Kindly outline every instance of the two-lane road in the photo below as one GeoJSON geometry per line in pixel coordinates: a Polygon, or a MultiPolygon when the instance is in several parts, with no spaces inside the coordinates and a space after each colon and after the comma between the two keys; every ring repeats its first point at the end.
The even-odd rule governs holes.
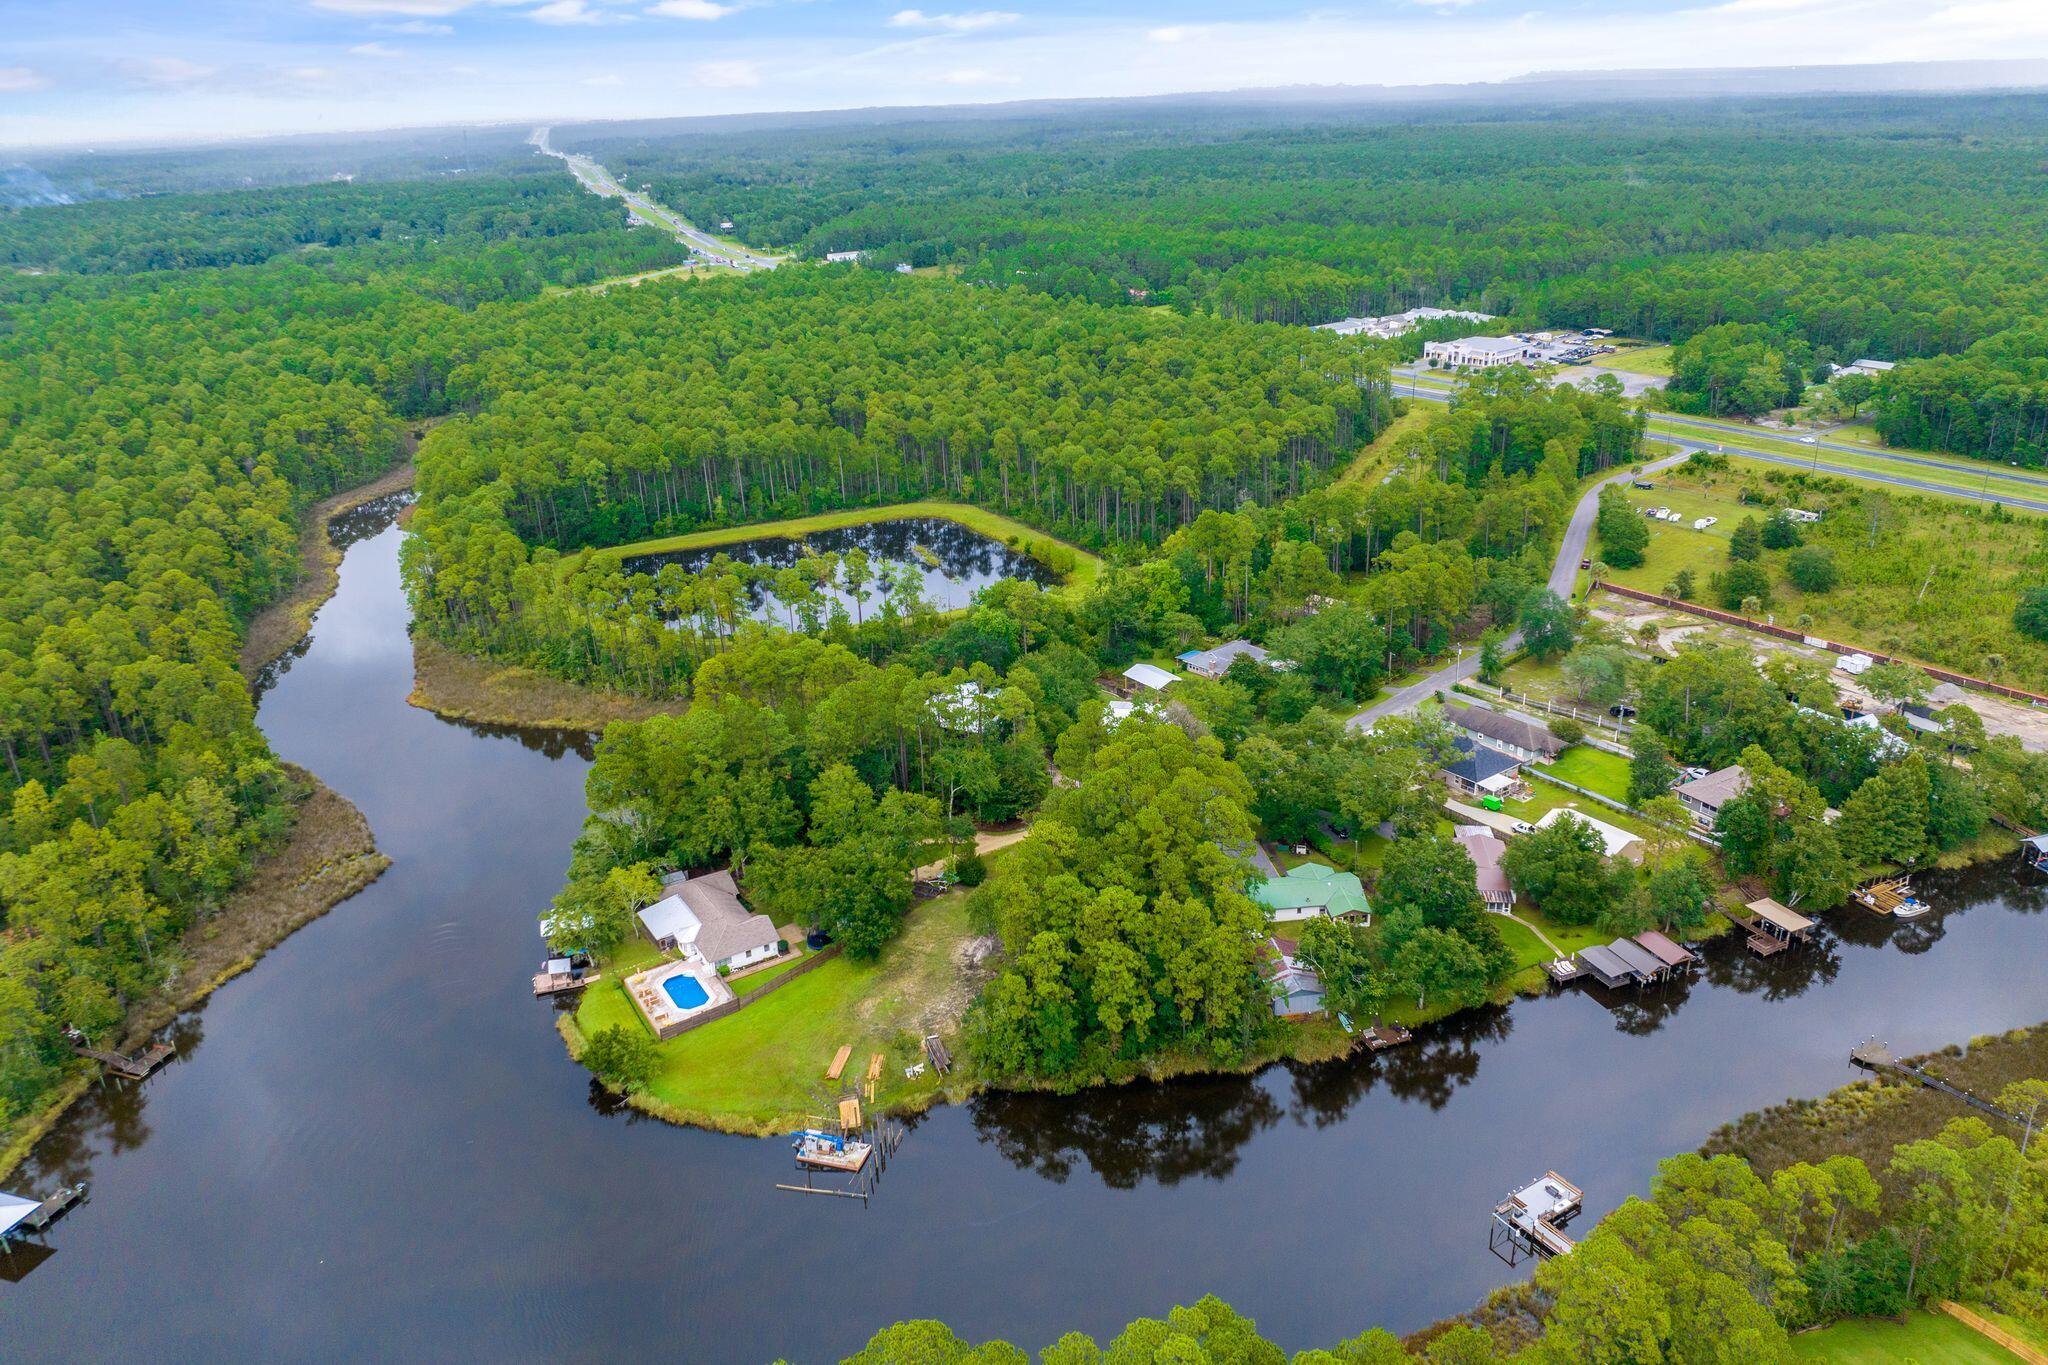
{"type": "MultiPolygon", "coordinates": [[[[1615,472],[1593,484],[1580,498],[1564,534],[1548,580],[1549,589],[1568,602],[1573,594],[1581,561],[1585,559],[1601,491],[1606,487],[1667,469],[1689,458],[1689,454],[1668,456],[1642,466],[1640,473],[1631,468],[1615,472]]],[[[1382,717],[1406,711],[1437,692],[1475,675],[1480,661],[1475,649],[1369,707],[1350,720],[1350,726],[1368,730],[1382,717]]],[[[1510,650],[1520,644],[1521,632],[1517,628],[1505,643],[1510,650]]]]}

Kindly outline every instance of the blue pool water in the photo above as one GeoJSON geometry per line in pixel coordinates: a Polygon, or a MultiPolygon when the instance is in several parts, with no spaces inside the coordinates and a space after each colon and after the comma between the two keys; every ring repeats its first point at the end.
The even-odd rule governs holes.
{"type": "Polygon", "coordinates": [[[679,974],[665,979],[663,983],[664,991],[676,1006],[687,1011],[708,1004],[709,996],[703,984],[690,974],[679,974]]]}

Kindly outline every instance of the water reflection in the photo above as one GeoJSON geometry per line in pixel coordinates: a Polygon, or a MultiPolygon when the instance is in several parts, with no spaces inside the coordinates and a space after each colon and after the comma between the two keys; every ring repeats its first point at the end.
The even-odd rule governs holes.
{"type": "Polygon", "coordinates": [[[1054,1183],[1064,1183],[1082,1165],[1110,1188],[1129,1190],[1148,1180],[1169,1187],[1194,1178],[1222,1180],[1237,1168],[1240,1151],[1250,1139],[1282,1118],[1281,1105],[1265,1087],[1247,1078],[1146,1083],[1085,1091],[1073,1096],[987,1094],[970,1105],[977,1135],[1015,1165],[1054,1183]]]}
{"type": "MultiPolygon", "coordinates": [[[[877,612],[890,592],[882,574],[916,587],[918,596],[938,610],[966,607],[978,591],[1010,578],[1050,585],[1060,576],[1042,563],[958,522],[936,517],[911,517],[810,532],[802,541],[779,537],[765,537],[705,548],[627,557],[622,566],[630,572],[653,573],[670,564],[694,575],[722,555],[736,563],[764,570],[794,567],[805,556],[842,555],[855,548],[865,552],[876,575],[863,588],[858,613],[854,596],[836,583],[820,593],[828,613],[834,603],[852,616],[877,612]]],[[[748,585],[748,611],[755,619],[781,623],[785,614],[759,580],[748,585]]]]}

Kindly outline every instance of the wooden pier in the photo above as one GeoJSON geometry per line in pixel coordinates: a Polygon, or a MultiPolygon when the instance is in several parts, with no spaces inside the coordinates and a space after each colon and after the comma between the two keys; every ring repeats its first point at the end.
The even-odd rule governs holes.
{"type": "Polygon", "coordinates": [[[1877,914],[1903,919],[1915,918],[1928,912],[1931,907],[1912,893],[1909,878],[1901,877],[1874,882],[1852,892],[1852,898],[1877,914]]]}
{"type": "Polygon", "coordinates": [[[41,1235],[70,1208],[86,1199],[88,1191],[84,1182],[62,1188],[49,1197],[34,1203],[26,1197],[0,1193],[0,1252],[5,1252],[13,1241],[30,1234],[41,1235]]]}
{"type": "Polygon", "coordinates": [[[74,1043],[73,1050],[75,1054],[100,1063],[107,1072],[124,1079],[139,1080],[145,1079],[168,1062],[175,1052],[174,1046],[167,1042],[158,1042],[131,1056],[90,1046],[83,1043],[74,1043]]]}
{"type": "Polygon", "coordinates": [[[1891,1075],[1948,1095],[1987,1114],[2022,1128],[2031,1128],[2028,1120],[2000,1109],[1991,1103],[1924,1070],[1897,1059],[1885,1044],[1871,1038],[1852,1050],[1850,1058],[1852,1065],[1880,1075],[1891,1075]]]}
{"type": "Polygon", "coordinates": [[[1412,1032],[1405,1027],[1380,1025],[1376,1024],[1363,1035],[1364,1044],[1371,1052],[1378,1052],[1410,1042],[1412,1038],[1412,1032]]]}

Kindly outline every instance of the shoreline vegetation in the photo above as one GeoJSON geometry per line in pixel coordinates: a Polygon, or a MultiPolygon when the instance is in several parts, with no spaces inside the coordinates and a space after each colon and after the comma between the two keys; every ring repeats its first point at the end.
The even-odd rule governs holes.
{"type": "MultiPolygon", "coordinates": [[[[194,923],[177,944],[179,964],[169,980],[130,1010],[115,1049],[126,1053],[258,962],[272,949],[375,881],[390,865],[389,858],[377,851],[370,825],[357,807],[303,768],[285,762],[285,772],[307,792],[297,804],[289,837],[258,859],[246,878],[215,912],[194,923]]],[[[91,1083],[97,1063],[79,1062],[80,1069],[40,1109],[25,1117],[0,1153],[0,1178],[10,1173],[91,1083]]]]}
{"type": "MultiPolygon", "coordinates": [[[[714,547],[765,538],[801,540],[807,534],[846,527],[920,517],[935,517],[953,521],[1024,554],[1064,576],[1067,589],[1084,590],[1096,580],[1105,565],[1101,557],[1067,541],[990,510],[970,504],[937,500],[919,500],[882,506],[835,511],[775,521],[749,523],[639,541],[590,551],[590,559],[614,559],[714,547]]],[[[564,556],[564,563],[575,563],[577,556],[564,556]]]]}
{"type": "Polygon", "coordinates": [[[452,721],[530,729],[573,730],[601,733],[611,721],[638,721],[688,708],[687,698],[658,698],[582,685],[529,667],[461,653],[416,633],[412,638],[415,678],[407,703],[452,721]]]}
{"type": "MultiPolygon", "coordinates": [[[[156,990],[133,1005],[122,1024],[117,1050],[127,1052],[254,964],[286,938],[374,882],[390,865],[360,810],[306,769],[284,761],[284,773],[304,793],[294,803],[290,834],[256,860],[246,877],[214,913],[196,920],[178,942],[179,968],[156,990]]],[[[254,687],[266,669],[306,641],[317,613],[336,591],[342,551],[331,543],[330,526],[338,516],[411,486],[416,473],[409,457],[417,444],[409,432],[403,441],[407,461],[366,482],[328,497],[308,509],[300,530],[300,575],[290,590],[250,619],[237,660],[242,676],[254,687]]],[[[37,1107],[24,1114],[0,1137],[0,1179],[9,1174],[92,1083],[96,1063],[83,1063],[37,1107]]]]}

